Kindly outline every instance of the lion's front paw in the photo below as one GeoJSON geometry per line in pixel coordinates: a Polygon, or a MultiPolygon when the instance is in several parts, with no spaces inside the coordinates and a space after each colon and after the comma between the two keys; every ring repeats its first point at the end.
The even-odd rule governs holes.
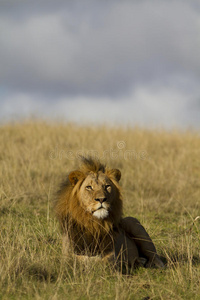
{"type": "Polygon", "coordinates": [[[136,260],[135,265],[138,267],[144,267],[146,265],[147,261],[147,259],[143,257],[138,257],[136,260]]]}
{"type": "Polygon", "coordinates": [[[155,267],[160,268],[164,268],[165,266],[161,259],[157,256],[158,257],[156,257],[153,259],[148,261],[145,265],[146,268],[150,268],[155,267]]]}

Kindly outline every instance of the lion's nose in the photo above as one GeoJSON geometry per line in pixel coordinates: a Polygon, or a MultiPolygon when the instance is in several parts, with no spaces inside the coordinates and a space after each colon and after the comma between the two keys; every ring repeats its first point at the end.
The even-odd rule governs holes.
{"type": "Polygon", "coordinates": [[[100,198],[95,198],[95,201],[97,201],[101,203],[105,202],[107,199],[108,198],[104,198],[102,197],[100,198]]]}

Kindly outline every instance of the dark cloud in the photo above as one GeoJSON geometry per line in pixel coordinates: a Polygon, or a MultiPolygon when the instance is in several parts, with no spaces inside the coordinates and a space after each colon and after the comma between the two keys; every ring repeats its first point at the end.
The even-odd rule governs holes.
{"type": "Polygon", "coordinates": [[[146,1],[136,2],[123,1],[109,5],[109,10],[105,12],[105,1],[98,5],[98,9],[88,1],[79,7],[76,0],[73,6],[69,0],[65,5],[63,1],[51,2],[42,1],[40,5],[33,4],[25,5],[22,0],[21,5],[12,7],[9,15],[0,20],[4,30],[4,35],[1,39],[1,79],[2,84],[14,90],[36,91],[46,93],[71,94],[106,95],[115,96],[119,93],[125,93],[135,85],[141,82],[159,81],[168,77],[172,74],[186,74],[191,71],[195,76],[200,76],[200,62],[199,57],[200,43],[198,38],[200,31],[198,24],[199,16],[190,4],[184,2],[174,1],[169,4],[165,1],[157,1],[153,4],[146,1]],[[19,9],[24,18],[17,19],[13,18],[19,16],[19,9]]]}
{"type": "Polygon", "coordinates": [[[147,120],[155,119],[157,110],[169,106],[169,118],[171,113],[174,119],[176,114],[173,110],[183,109],[187,114],[188,103],[196,103],[197,110],[188,109],[188,113],[198,124],[198,117],[196,113],[199,109],[200,89],[199,85],[200,73],[200,28],[199,24],[200,12],[200,6],[199,1],[193,0],[189,1],[183,0],[168,1],[160,0],[149,1],[145,0],[137,1],[97,1],[93,0],[83,1],[40,0],[32,1],[8,1],[0,2],[0,27],[3,33],[0,37],[0,80],[1,84],[0,95],[0,100],[5,110],[5,101],[20,101],[19,96],[23,98],[23,104],[37,110],[44,106],[48,99],[54,108],[54,101],[63,105],[63,101],[69,105],[70,99],[80,99],[91,105],[91,100],[86,101],[87,97],[95,102],[107,100],[109,104],[115,100],[120,110],[115,111],[116,116],[121,110],[120,101],[125,101],[127,109],[135,109],[147,111],[147,120]],[[158,109],[149,109],[149,105],[157,105],[158,109]],[[7,97],[1,91],[6,91],[7,97]],[[174,98],[174,105],[170,100],[174,98]],[[40,101],[42,105],[35,102],[40,101]],[[166,97],[171,97],[168,101],[166,97]],[[152,113],[152,118],[148,112],[152,113]]]}

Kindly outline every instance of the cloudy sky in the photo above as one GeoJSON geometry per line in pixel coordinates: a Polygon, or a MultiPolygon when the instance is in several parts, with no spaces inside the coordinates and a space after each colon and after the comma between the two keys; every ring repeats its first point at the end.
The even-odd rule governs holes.
{"type": "Polygon", "coordinates": [[[68,121],[98,123],[106,122],[170,128],[174,127],[183,128],[193,127],[200,130],[200,0],[72,0],[0,0],[0,120],[4,121],[21,117],[36,116],[43,118],[54,118],[68,121]]]}

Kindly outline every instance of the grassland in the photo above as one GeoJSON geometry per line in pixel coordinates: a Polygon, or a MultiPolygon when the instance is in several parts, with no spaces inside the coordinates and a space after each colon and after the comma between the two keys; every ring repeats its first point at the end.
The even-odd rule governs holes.
{"type": "Polygon", "coordinates": [[[9,124],[0,126],[0,195],[1,199],[0,212],[0,299],[137,299],[200,299],[200,220],[195,218],[200,215],[200,133],[156,130],[152,131],[135,128],[81,127],[71,124],[49,124],[42,122],[27,122],[22,124],[9,124]],[[130,275],[123,275],[114,271],[110,268],[97,263],[90,266],[81,265],[76,260],[63,258],[61,251],[61,235],[57,221],[54,217],[52,206],[55,192],[60,182],[68,172],[77,166],[77,158],[79,154],[91,154],[97,156],[103,161],[114,167],[119,168],[122,172],[121,184],[124,192],[124,216],[131,215],[137,217],[150,233],[159,253],[165,257],[167,262],[167,266],[164,270],[139,268],[130,275]]]}

